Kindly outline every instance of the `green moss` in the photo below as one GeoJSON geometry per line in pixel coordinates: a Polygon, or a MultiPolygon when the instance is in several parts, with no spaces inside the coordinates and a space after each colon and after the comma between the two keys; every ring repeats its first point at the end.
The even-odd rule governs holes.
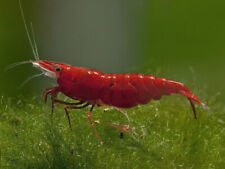
{"type": "Polygon", "coordinates": [[[36,97],[32,98],[2,98],[0,108],[0,168],[9,169],[32,169],[45,169],[100,168],[135,168],[158,168],[194,168],[198,169],[213,168],[223,168],[225,164],[224,160],[225,156],[225,124],[224,107],[218,103],[217,104],[209,103],[211,110],[204,110],[198,106],[197,107],[199,118],[195,120],[189,104],[182,96],[170,96],[162,98],[160,101],[153,101],[147,105],[143,105],[127,110],[131,120],[129,124],[133,127],[135,132],[126,132],[121,140],[119,130],[103,124],[106,122],[115,122],[124,124],[128,124],[126,117],[117,111],[113,109],[107,112],[103,112],[104,107],[96,107],[93,112],[92,119],[101,121],[96,126],[98,131],[102,138],[104,143],[100,144],[86,117],[88,109],[70,111],[73,131],[69,130],[68,122],[62,105],[57,105],[52,121],[50,114],[50,105],[46,105],[36,97]]]}

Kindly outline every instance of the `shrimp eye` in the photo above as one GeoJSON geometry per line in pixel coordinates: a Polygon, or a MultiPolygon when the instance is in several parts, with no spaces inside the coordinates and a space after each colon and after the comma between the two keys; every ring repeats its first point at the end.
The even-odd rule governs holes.
{"type": "Polygon", "coordinates": [[[57,65],[53,65],[53,67],[57,72],[61,71],[61,68],[57,65]]]}
{"type": "Polygon", "coordinates": [[[57,65],[53,65],[53,67],[57,72],[61,71],[61,68],[57,65]]]}
{"type": "Polygon", "coordinates": [[[54,69],[58,72],[62,70],[60,69],[62,68],[58,67],[54,69]]]}

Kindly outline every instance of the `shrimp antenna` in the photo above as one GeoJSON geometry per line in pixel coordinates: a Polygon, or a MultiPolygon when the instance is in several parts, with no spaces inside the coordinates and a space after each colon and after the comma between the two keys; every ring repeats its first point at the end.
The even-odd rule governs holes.
{"type": "Polygon", "coordinates": [[[32,76],[27,78],[19,87],[19,89],[20,89],[31,80],[33,79],[41,76],[44,75],[44,72],[40,73],[42,74],[36,74],[32,76]]]}
{"type": "MultiPolygon", "coordinates": [[[[35,35],[33,25],[31,21],[30,25],[33,38],[34,46],[36,53],[37,56],[39,56],[38,52],[38,48],[37,47],[35,35]]],[[[39,61],[39,58],[38,59],[39,61]]]]}
{"type": "Polygon", "coordinates": [[[25,28],[29,42],[30,45],[32,49],[35,60],[39,60],[38,53],[36,53],[37,49],[36,51],[32,42],[30,34],[27,26],[24,14],[23,9],[21,2],[21,0],[19,0],[19,4],[22,18],[24,23],[25,28]]]}
{"type": "Polygon", "coordinates": [[[19,62],[13,63],[7,66],[6,67],[4,70],[5,71],[7,71],[11,69],[20,65],[27,64],[28,63],[32,63],[32,61],[22,61],[24,62],[19,62]]]}

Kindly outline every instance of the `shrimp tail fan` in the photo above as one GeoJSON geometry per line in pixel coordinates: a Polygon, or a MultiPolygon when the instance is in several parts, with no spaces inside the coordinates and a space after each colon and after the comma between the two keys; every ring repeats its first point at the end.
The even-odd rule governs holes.
{"type": "Polygon", "coordinates": [[[194,117],[197,118],[197,114],[196,109],[194,105],[194,101],[195,102],[199,104],[205,109],[209,109],[209,107],[203,103],[201,101],[198,97],[193,94],[195,93],[193,93],[182,83],[170,80],[169,79],[167,83],[169,83],[168,86],[170,86],[173,92],[174,90],[174,93],[178,93],[186,97],[190,102],[192,109],[194,113],[194,117]]]}

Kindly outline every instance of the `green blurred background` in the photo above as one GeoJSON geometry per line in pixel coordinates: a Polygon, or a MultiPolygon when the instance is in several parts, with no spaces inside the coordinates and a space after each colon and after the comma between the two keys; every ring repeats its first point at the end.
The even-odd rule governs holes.
{"type": "MultiPolygon", "coordinates": [[[[22,0],[25,15],[28,25],[31,21],[34,27],[40,58],[50,60],[63,62],[78,66],[82,66],[99,69],[105,72],[141,72],[169,78],[183,82],[189,86],[196,94],[205,93],[221,101],[225,101],[225,80],[224,76],[225,68],[225,1],[221,0],[210,1],[208,0],[185,0],[181,1],[175,0],[115,0],[111,1],[105,0],[76,0],[72,1],[68,0],[38,0],[28,1],[22,0]]],[[[29,45],[19,9],[18,0],[0,1],[0,93],[7,95],[24,95],[38,93],[46,87],[52,86],[54,82],[45,77],[41,77],[33,80],[20,89],[17,88],[26,78],[39,72],[29,65],[20,66],[6,72],[4,72],[4,68],[11,63],[33,59],[32,51],[29,45]]],[[[202,98],[207,102],[211,98],[202,98]]]]}

